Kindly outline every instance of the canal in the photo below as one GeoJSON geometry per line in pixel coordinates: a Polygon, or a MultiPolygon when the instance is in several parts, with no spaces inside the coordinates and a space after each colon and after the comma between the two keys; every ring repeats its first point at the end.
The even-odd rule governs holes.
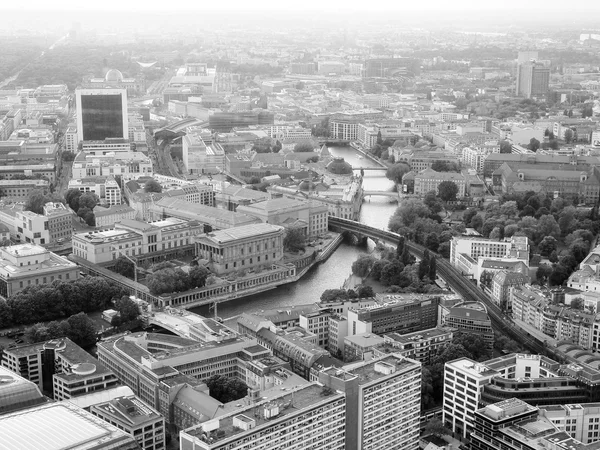
{"type": "MultiPolygon", "coordinates": [[[[298,305],[318,302],[323,290],[341,288],[344,282],[349,276],[351,272],[351,266],[360,254],[365,254],[373,250],[373,243],[369,241],[369,247],[358,247],[343,243],[327,261],[315,267],[298,282],[282,286],[272,290],[224,303],[218,304],[218,315],[223,318],[229,318],[247,312],[281,308],[290,305],[298,305]]],[[[368,225],[386,229],[390,217],[398,205],[386,197],[372,197],[366,199],[361,210],[360,221],[368,225]]],[[[330,147],[329,152],[336,157],[342,157],[354,167],[378,167],[375,163],[365,158],[360,158],[360,154],[351,147],[330,147]]],[[[393,189],[393,183],[385,177],[385,171],[366,171],[363,180],[363,186],[365,190],[389,190],[393,189]]],[[[206,307],[198,307],[191,310],[196,313],[206,315],[215,314],[206,307]]]]}

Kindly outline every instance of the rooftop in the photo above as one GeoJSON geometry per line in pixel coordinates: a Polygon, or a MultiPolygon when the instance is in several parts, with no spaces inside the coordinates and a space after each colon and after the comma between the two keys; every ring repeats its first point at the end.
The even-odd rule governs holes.
{"type": "Polygon", "coordinates": [[[135,443],[134,438],[127,433],[81,409],[68,403],[51,403],[11,414],[0,416],[0,450],[14,450],[18,449],[37,450],[90,450],[100,448],[107,448],[111,444],[115,446],[135,443]]]}
{"type": "Polygon", "coordinates": [[[386,372],[393,370],[396,373],[418,369],[420,369],[420,363],[396,354],[391,354],[380,358],[369,361],[362,361],[345,365],[343,368],[337,369],[359,377],[359,385],[368,384],[390,375],[386,372]]]}
{"type": "Polygon", "coordinates": [[[246,432],[237,426],[238,421],[249,422],[254,420],[256,427],[252,429],[253,433],[262,426],[272,423],[270,413],[279,418],[292,415],[321,403],[335,399],[342,399],[343,395],[327,388],[317,383],[313,383],[294,390],[279,391],[272,397],[263,397],[262,401],[249,407],[245,406],[236,411],[230,413],[226,416],[219,417],[209,422],[189,428],[183,432],[203,440],[208,438],[203,438],[207,433],[203,430],[208,430],[216,425],[217,432],[210,435],[212,442],[219,442],[242,435],[246,432]]]}
{"type": "Polygon", "coordinates": [[[468,358],[459,358],[459,359],[452,361],[446,363],[446,366],[465,374],[471,376],[475,378],[488,377],[492,377],[500,374],[498,372],[490,368],[486,365],[482,363],[478,363],[468,358]]]}
{"type": "Polygon", "coordinates": [[[134,426],[142,424],[149,421],[154,421],[162,417],[158,412],[146,405],[134,395],[130,396],[123,396],[112,399],[107,402],[94,405],[92,410],[97,409],[130,426],[134,426]]]}
{"type": "Polygon", "coordinates": [[[283,227],[278,226],[265,223],[259,223],[257,224],[253,224],[222,230],[212,232],[205,235],[199,235],[196,239],[207,238],[220,244],[238,240],[260,236],[271,233],[275,233],[283,230],[283,227]]]}

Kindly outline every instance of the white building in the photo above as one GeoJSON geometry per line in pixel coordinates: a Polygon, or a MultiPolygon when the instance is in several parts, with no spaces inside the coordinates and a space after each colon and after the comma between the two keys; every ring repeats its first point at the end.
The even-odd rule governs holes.
{"type": "Polygon", "coordinates": [[[109,153],[105,155],[94,155],[81,152],[76,158],[73,163],[72,172],[72,178],[78,179],[98,176],[107,177],[121,176],[124,181],[126,181],[144,176],[153,176],[153,168],[151,159],[143,153],[139,152],[133,152],[109,153]]]}
{"type": "Polygon", "coordinates": [[[463,254],[476,261],[479,257],[492,258],[511,258],[524,261],[529,266],[529,247],[528,238],[523,236],[513,236],[502,241],[497,241],[480,237],[458,236],[452,238],[450,253],[450,261],[453,265],[457,265],[460,255],[463,254]]]}
{"type": "Polygon", "coordinates": [[[473,429],[475,412],[479,407],[479,403],[484,385],[489,383],[491,379],[500,374],[496,370],[492,370],[482,363],[477,363],[465,357],[445,364],[444,373],[444,391],[442,415],[442,422],[451,430],[462,438],[467,438],[473,429]]]}
{"type": "Polygon", "coordinates": [[[224,170],[225,166],[225,154],[223,149],[220,144],[214,142],[209,145],[205,143],[200,135],[188,133],[182,139],[182,154],[183,162],[188,172],[192,174],[218,173],[224,170]]]}

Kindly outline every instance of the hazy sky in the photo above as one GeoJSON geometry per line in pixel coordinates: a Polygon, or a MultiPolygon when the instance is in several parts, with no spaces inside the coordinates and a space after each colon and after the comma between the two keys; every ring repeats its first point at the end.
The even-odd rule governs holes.
{"type": "Polygon", "coordinates": [[[16,3],[8,1],[0,1],[0,9],[39,10],[65,10],[69,11],[96,10],[130,10],[145,11],[186,10],[210,11],[243,10],[263,11],[284,10],[298,11],[305,10],[315,10],[344,12],[353,11],[413,11],[434,12],[442,10],[490,12],[500,10],[514,12],[514,10],[538,10],[538,13],[551,10],[556,11],[583,12],[600,11],[600,0],[579,0],[566,4],[560,0],[427,0],[423,2],[403,0],[380,0],[376,1],[360,0],[228,0],[221,1],[177,0],[173,2],[162,0],[103,0],[92,2],[77,0],[28,0],[26,3],[16,3]]]}

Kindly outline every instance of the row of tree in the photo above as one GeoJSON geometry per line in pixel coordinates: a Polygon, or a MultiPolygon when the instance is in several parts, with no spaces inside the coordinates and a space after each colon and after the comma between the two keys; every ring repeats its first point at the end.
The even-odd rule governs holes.
{"type": "Polygon", "coordinates": [[[61,321],[54,321],[47,323],[38,323],[26,329],[24,336],[24,340],[29,343],[33,343],[66,337],[70,339],[76,344],[83,348],[90,348],[97,342],[97,329],[93,320],[86,314],[82,312],[61,321]]]}
{"type": "Polygon", "coordinates": [[[95,217],[93,211],[94,208],[99,204],[100,200],[96,194],[92,192],[83,193],[78,189],[69,189],[65,194],[65,200],[71,209],[76,212],[79,217],[85,221],[88,226],[95,226],[95,217]]]}
{"type": "Polygon", "coordinates": [[[168,262],[164,262],[156,265],[151,268],[151,273],[146,279],[148,288],[153,295],[158,295],[184,291],[204,287],[210,274],[209,270],[202,266],[192,266],[187,273],[181,269],[168,262]]]}
{"type": "Polygon", "coordinates": [[[50,284],[28,287],[4,300],[0,300],[0,329],[16,325],[25,325],[40,322],[50,321],[71,316],[80,312],[91,312],[103,310],[110,306],[112,300],[127,294],[123,289],[109,282],[103,277],[86,277],[75,281],[65,281],[57,280],[50,284]]]}

